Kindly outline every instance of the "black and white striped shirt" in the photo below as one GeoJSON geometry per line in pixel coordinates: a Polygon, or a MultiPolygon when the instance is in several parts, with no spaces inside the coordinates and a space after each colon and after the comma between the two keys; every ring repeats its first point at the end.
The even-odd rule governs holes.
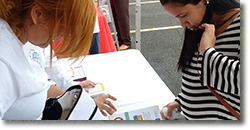
{"type": "Polygon", "coordinates": [[[182,70],[182,89],[181,93],[177,96],[176,101],[180,103],[183,113],[187,119],[192,120],[218,120],[223,119],[228,120],[237,120],[220,102],[211,92],[206,86],[206,85],[210,86],[233,108],[240,114],[240,15],[235,18],[235,19],[225,31],[219,35],[216,39],[215,48],[210,48],[205,51],[204,56],[200,55],[197,61],[197,51],[193,57],[191,63],[187,70],[182,70]],[[201,75],[201,79],[198,74],[197,69],[201,75]]]}

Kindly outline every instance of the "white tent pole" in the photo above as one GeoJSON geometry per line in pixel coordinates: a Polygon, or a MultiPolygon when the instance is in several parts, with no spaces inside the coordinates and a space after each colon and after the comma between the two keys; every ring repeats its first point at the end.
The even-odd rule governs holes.
{"type": "Polygon", "coordinates": [[[137,48],[140,52],[141,50],[141,31],[140,33],[141,27],[141,7],[140,0],[136,0],[135,16],[136,33],[135,38],[136,50],[137,48]]]}

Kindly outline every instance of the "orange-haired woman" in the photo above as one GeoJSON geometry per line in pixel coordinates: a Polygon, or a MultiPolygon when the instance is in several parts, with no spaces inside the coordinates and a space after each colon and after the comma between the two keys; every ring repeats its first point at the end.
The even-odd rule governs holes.
{"type": "MultiPolygon", "coordinates": [[[[13,120],[30,120],[41,119],[41,117],[47,97],[55,97],[62,94],[65,91],[55,86],[45,87],[33,80],[38,77],[35,71],[30,66],[22,51],[22,47],[25,43],[29,42],[42,48],[52,45],[53,41],[63,37],[64,41],[58,50],[56,51],[54,56],[58,56],[60,58],[68,55],[72,55],[71,59],[77,60],[80,56],[87,54],[90,48],[94,28],[96,19],[96,9],[93,0],[0,0],[0,119],[13,120]]],[[[105,100],[101,99],[103,104],[105,100]]],[[[52,54],[49,59],[52,59],[52,54]]]]}

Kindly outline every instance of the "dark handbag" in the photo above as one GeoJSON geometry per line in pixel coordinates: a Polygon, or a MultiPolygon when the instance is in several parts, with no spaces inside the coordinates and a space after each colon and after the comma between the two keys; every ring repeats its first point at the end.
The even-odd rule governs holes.
{"type": "Polygon", "coordinates": [[[50,98],[46,101],[45,108],[44,108],[42,120],[61,120],[62,114],[65,111],[69,111],[69,112],[66,117],[65,120],[91,120],[94,118],[101,121],[102,117],[100,111],[95,103],[91,97],[84,91],[80,85],[75,85],[77,86],[73,86],[66,90],[64,94],[58,97],[54,98],[50,98]]]}

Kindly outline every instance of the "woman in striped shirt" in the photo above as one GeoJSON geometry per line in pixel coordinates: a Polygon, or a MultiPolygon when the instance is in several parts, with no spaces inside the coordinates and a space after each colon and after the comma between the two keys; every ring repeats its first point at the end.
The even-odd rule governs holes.
{"type": "Polygon", "coordinates": [[[176,100],[166,105],[168,109],[166,118],[162,113],[162,119],[170,119],[173,110],[176,108],[180,111],[182,111],[186,119],[191,120],[235,120],[237,119],[215,96],[207,87],[208,85],[214,90],[239,114],[240,112],[240,6],[238,2],[234,0],[160,0],[161,3],[165,11],[170,15],[177,18],[180,22],[181,26],[185,28],[185,35],[184,42],[178,64],[178,70],[182,70],[182,88],[181,93],[177,96],[176,100]]]}

